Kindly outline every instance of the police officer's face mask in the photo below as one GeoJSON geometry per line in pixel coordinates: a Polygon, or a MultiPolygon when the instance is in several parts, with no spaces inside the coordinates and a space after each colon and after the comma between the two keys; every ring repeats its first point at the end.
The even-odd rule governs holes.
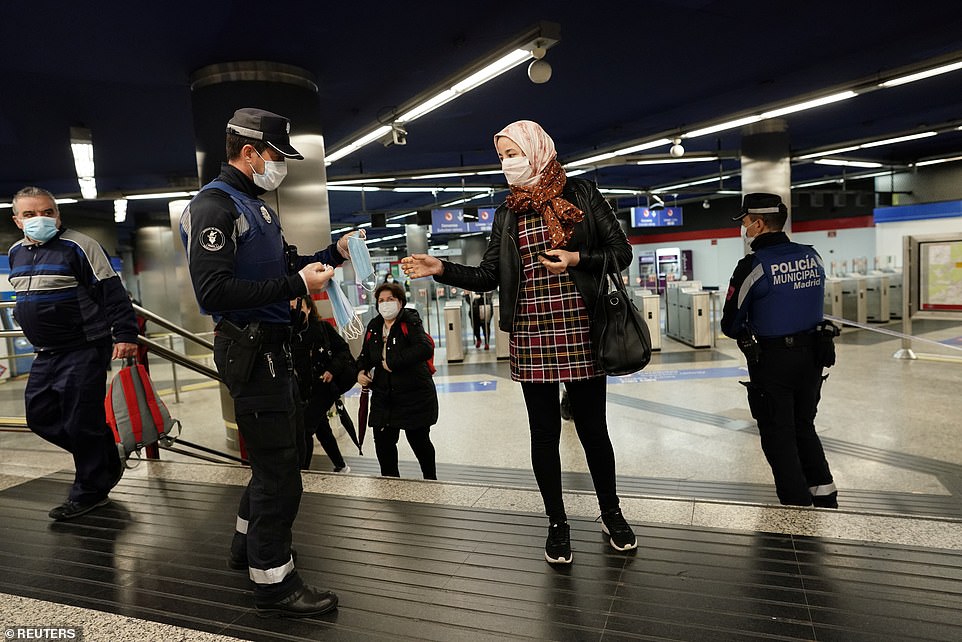
{"type": "Polygon", "coordinates": [[[754,237],[754,235],[749,235],[748,231],[751,227],[752,229],[758,221],[756,220],[746,225],[742,225],[741,230],[741,236],[745,242],[750,242],[754,237]]]}
{"type": "Polygon", "coordinates": [[[264,170],[263,174],[259,174],[251,163],[248,161],[253,173],[253,181],[256,186],[266,191],[271,191],[277,189],[287,175],[287,169],[285,160],[277,161],[270,161],[265,159],[260,153],[255,150],[258,155],[264,162],[264,170]]]}

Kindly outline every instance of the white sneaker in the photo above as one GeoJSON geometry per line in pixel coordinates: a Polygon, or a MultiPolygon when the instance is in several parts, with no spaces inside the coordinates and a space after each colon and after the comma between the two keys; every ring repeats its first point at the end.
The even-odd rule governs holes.
{"type": "Polygon", "coordinates": [[[342,474],[350,473],[352,471],[351,470],[350,466],[346,465],[340,468],[336,468],[332,471],[335,473],[342,474]]]}

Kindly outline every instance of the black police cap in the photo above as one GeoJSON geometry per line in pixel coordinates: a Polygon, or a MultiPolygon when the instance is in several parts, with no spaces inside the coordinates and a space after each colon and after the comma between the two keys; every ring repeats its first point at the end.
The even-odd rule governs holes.
{"type": "Polygon", "coordinates": [[[744,195],[741,213],[737,216],[732,218],[733,221],[740,221],[746,214],[761,215],[782,212],[787,213],[787,207],[783,204],[780,195],[769,193],[751,193],[744,195]]]}
{"type": "Polygon", "coordinates": [[[290,131],[291,127],[289,119],[269,111],[255,108],[243,108],[236,111],[227,126],[228,133],[232,133],[257,140],[262,140],[284,157],[302,160],[303,156],[290,144],[290,131]]]}

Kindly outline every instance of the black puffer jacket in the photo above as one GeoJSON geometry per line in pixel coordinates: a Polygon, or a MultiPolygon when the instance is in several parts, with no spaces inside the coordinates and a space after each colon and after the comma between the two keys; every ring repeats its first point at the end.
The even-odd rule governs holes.
{"type": "Polygon", "coordinates": [[[366,371],[372,377],[368,424],[374,427],[419,428],[429,427],[437,422],[439,412],[437,391],[427,363],[434,353],[433,344],[425,332],[418,313],[412,308],[403,308],[390,329],[387,341],[386,360],[389,371],[382,368],[384,318],[379,315],[370,321],[367,327],[362,348],[357,360],[359,371],[366,371]]]}
{"type": "MultiPolygon", "coordinates": [[[[580,253],[580,264],[568,270],[589,311],[593,311],[601,283],[603,264],[603,251],[608,248],[617,262],[619,271],[625,269],[631,261],[632,251],[625,234],[610,207],[593,182],[578,178],[568,178],[561,196],[585,212],[585,218],[575,226],[570,241],[563,249],[580,253]]],[[[433,277],[436,281],[474,291],[488,291],[500,286],[500,329],[506,332],[511,331],[520,286],[521,264],[517,230],[517,215],[502,204],[495,213],[490,240],[479,266],[474,267],[443,261],[443,275],[433,277]]]]}

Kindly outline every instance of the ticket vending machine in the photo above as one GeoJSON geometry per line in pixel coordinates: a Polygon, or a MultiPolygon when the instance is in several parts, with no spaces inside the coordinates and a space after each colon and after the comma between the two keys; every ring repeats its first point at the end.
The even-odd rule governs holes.
{"type": "Polygon", "coordinates": [[[657,292],[658,288],[658,277],[656,263],[656,253],[653,251],[642,251],[638,257],[638,280],[637,287],[657,292]]]}
{"type": "Polygon", "coordinates": [[[656,267],[659,292],[664,292],[667,283],[679,281],[689,281],[693,279],[692,258],[692,251],[678,248],[661,248],[656,250],[656,267]]]}

